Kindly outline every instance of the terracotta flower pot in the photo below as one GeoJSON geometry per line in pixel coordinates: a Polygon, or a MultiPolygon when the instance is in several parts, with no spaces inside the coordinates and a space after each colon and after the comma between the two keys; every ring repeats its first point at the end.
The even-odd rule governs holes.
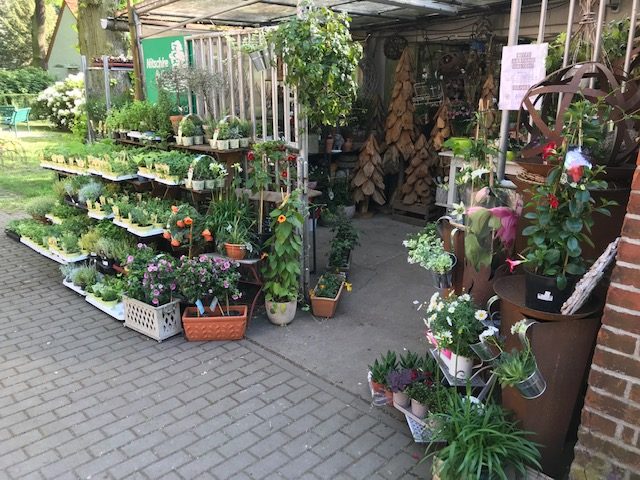
{"type": "Polygon", "coordinates": [[[343,282],[335,298],[317,297],[315,296],[311,297],[311,303],[313,315],[317,317],[332,318],[335,314],[342,291],[344,287],[344,282],[343,282]]]}
{"type": "Polygon", "coordinates": [[[246,254],[246,245],[242,244],[233,244],[224,242],[226,253],[229,258],[237,260],[241,260],[245,258],[246,254]]]}
{"type": "Polygon", "coordinates": [[[190,341],[231,340],[238,340],[243,338],[245,333],[247,321],[247,305],[222,306],[218,305],[214,311],[206,307],[204,316],[198,316],[198,311],[196,307],[187,307],[184,312],[182,319],[183,326],[186,338],[190,341]]]}

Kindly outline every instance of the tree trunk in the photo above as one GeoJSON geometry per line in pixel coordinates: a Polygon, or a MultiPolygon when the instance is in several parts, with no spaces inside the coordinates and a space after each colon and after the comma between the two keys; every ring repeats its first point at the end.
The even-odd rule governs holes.
{"type": "Polygon", "coordinates": [[[45,0],[35,0],[35,4],[34,13],[32,19],[31,29],[32,39],[32,46],[33,54],[31,62],[33,66],[45,69],[46,67],[45,61],[46,53],[46,32],[45,28],[46,16],[46,7],[45,0]]]}
{"type": "MultiPolygon", "coordinates": [[[[93,58],[105,55],[125,55],[127,49],[126,36],[121,32],[117,32],[101,29],[100,20],[113,15],[118,6],[118,0],[83,0],[79,5],[77,23],[80,53],[86,57],[89,65],[93,58]]],[[[104,92],[104,80],[101,72],[93,71],[86,80],[89,92],[104,92]]],[[[114,89],[119,90],[111,92],[115,95],[126,92],[130,84],[124,80],[124,76],[118,79],[117,85],[114,89]]]]}

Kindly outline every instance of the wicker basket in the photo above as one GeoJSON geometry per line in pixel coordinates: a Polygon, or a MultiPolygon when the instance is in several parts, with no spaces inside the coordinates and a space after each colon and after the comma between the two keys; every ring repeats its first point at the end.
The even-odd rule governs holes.
{"type": "Polygon", "coordinates": [[[188,341],[231,340],[239,340],[243,338],[245,333],[247,322],[247,313],[248,309],[246,305],[224,306],[218,305],[214,313],[207,307],[205,311],[205,316],[195,316],[197,311],[196,307],[187,307],[182,318],[186,337],[188,341]],[[223,310],[227,315],[222,315],[223,310]]]}
{"type": "Polygon", "coordinates": [[[124,297],[125,313],[125,326],[150,337],[160,342],[165,339],[175,335],[182,331],[179,303],[177,300],[158,307],[154,307],[143,302],[128,297],[124,297]]]}

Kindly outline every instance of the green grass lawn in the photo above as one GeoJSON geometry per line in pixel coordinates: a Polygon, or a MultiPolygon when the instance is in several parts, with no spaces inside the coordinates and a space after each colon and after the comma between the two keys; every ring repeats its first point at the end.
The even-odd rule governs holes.
{"type": "Polygon", "coordinates": [[[25,201],[31,198],[51,193],[51,187],[56,175],[52,172],[39,167],[39,155],[42,149],[53,145],[66,143],[73,140],[73,136],[69,133],[65,133],[54,130],[45,122],[32,122],[31,132],[27,131],[25,126],[19,126],[17,138],[12,132],[6,130],[0,131],[0,211],[15,212],[24,209],[25,201]]]}

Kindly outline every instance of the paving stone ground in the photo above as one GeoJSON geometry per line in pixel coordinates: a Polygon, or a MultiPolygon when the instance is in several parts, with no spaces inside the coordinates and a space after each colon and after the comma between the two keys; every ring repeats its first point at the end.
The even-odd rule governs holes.
{"type": "MultiPolygon", "coordinates": [[[[404,421],[379,409],[251,341],[191,343],[179,336],[159,343],[124,327],[92,306],[62,285],[58,265],[0,234],[0,477],[10,479],[327,479],[403,479],[428,478],[428,463],[417,464],[424,448],[414,444],[404,421]]],[[[2,230],[8,217],[0,214],[2,230]]]]}

